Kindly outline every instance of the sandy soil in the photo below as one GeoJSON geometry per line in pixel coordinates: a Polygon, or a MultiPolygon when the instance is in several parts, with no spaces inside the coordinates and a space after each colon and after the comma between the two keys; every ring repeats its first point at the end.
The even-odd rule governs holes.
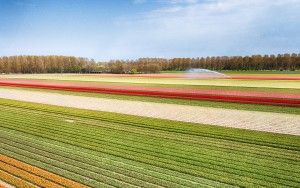
{"type": "Polygon", "coordinates": [[[145,102],[95,98],[90,97],[74,96],[52,93],[8,89],[0,88],[0,98],[12,99],[16,100],[33,102],[47,104],[85,109],[120,113],[133,115],[166,119],[180,121],[206,124],[222,126],[254,130],[278,133],[297,135],[300,135],[300,115],[264,112],[250,111],[227,109],[204,107],[170,104],[166,104],[145,102]]]}
{"type": "Polygon", "coordinates": [[[5,188],[15,188],[15,187],[1,180],[0,181],[0,188],[4,187],[5,188]]]}

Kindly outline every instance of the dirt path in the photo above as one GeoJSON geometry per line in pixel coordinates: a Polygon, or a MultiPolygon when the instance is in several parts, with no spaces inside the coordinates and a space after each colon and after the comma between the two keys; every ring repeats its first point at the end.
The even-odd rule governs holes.
{"type": "Polygon", "coordinates": [[[141,116],[150,117],[173,120],[214,125],[247,129],[295,135],[300,135],[300,115],[286,114],[265,112],[249,111],[215,108],[206,107],[190,106],[171,104],[152,103],[148,102],[130,101],[111,99],[106,99],[87,97],[66,95],[60,94],[40,92],[33,91],[17,90],[0,88],[0,98],[2,98],[40,103],[47,104],[70,107],[103,111],[120,113],[141,116]]]}

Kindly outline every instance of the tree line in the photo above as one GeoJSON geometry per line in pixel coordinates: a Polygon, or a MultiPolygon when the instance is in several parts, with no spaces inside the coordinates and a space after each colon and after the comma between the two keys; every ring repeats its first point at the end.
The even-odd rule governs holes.
{"type": "Polygon", "coordinates": [[[220,56],[212,57],[190,58],[174,58],[170,59],[158,58],[142,58],[135,60],[112,60],[108,62],[96,62],[95,60],[86,58],[69,56],[8,56],[0,57],[0,73],[118,73],[132,74],[139,73],[157,73],[161,71],[184,71],[193,68],[198,68],[214,70],[293,70],[300,70],[300,54],[291,54],[266,55],[238,56],[220,56]]]}
{"type": "Polygon", "coordinates": [[[11,56],[7,57],[0,57],[0,73],[81,73],[88,73],[94,71],[97,66],[96,62],[92,58],[92,60],[85,58],[69,56],[11,56]]]}

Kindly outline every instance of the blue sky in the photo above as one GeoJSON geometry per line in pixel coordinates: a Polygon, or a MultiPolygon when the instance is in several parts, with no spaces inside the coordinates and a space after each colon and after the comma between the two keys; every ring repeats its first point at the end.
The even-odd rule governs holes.
{"type": "Polygon", "coordinates": [[[0,0],[0,56],[9,55],[70,55],[87,57],[98,60],[121,59],[133,59],[141,57],[196,57],[218,55],[239,55],[287,53],[300,52],[300,0],[0,0]]]}

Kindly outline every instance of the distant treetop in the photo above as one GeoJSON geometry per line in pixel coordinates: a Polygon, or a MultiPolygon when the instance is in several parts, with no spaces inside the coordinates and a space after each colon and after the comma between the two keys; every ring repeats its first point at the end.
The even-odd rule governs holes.
{"type": "Polygon", "coordinates": [[[192,69],[199,70],[199,69],[222,70],[294,70],[300,70],[300,54],[291,54],[266,55],[238,56],[225,56],[193,58],[174,58],[170,59],[158,58],[142,58],[135,60],[114,60],[107,62],[96,62],[92,59],[79,57],[67,56],[7,56],[0,57],[0,73],[114,73],[118,74],[123,73],[123,74],[148,73],[157,73],[161,71],[184,71],[192,69]]]}

